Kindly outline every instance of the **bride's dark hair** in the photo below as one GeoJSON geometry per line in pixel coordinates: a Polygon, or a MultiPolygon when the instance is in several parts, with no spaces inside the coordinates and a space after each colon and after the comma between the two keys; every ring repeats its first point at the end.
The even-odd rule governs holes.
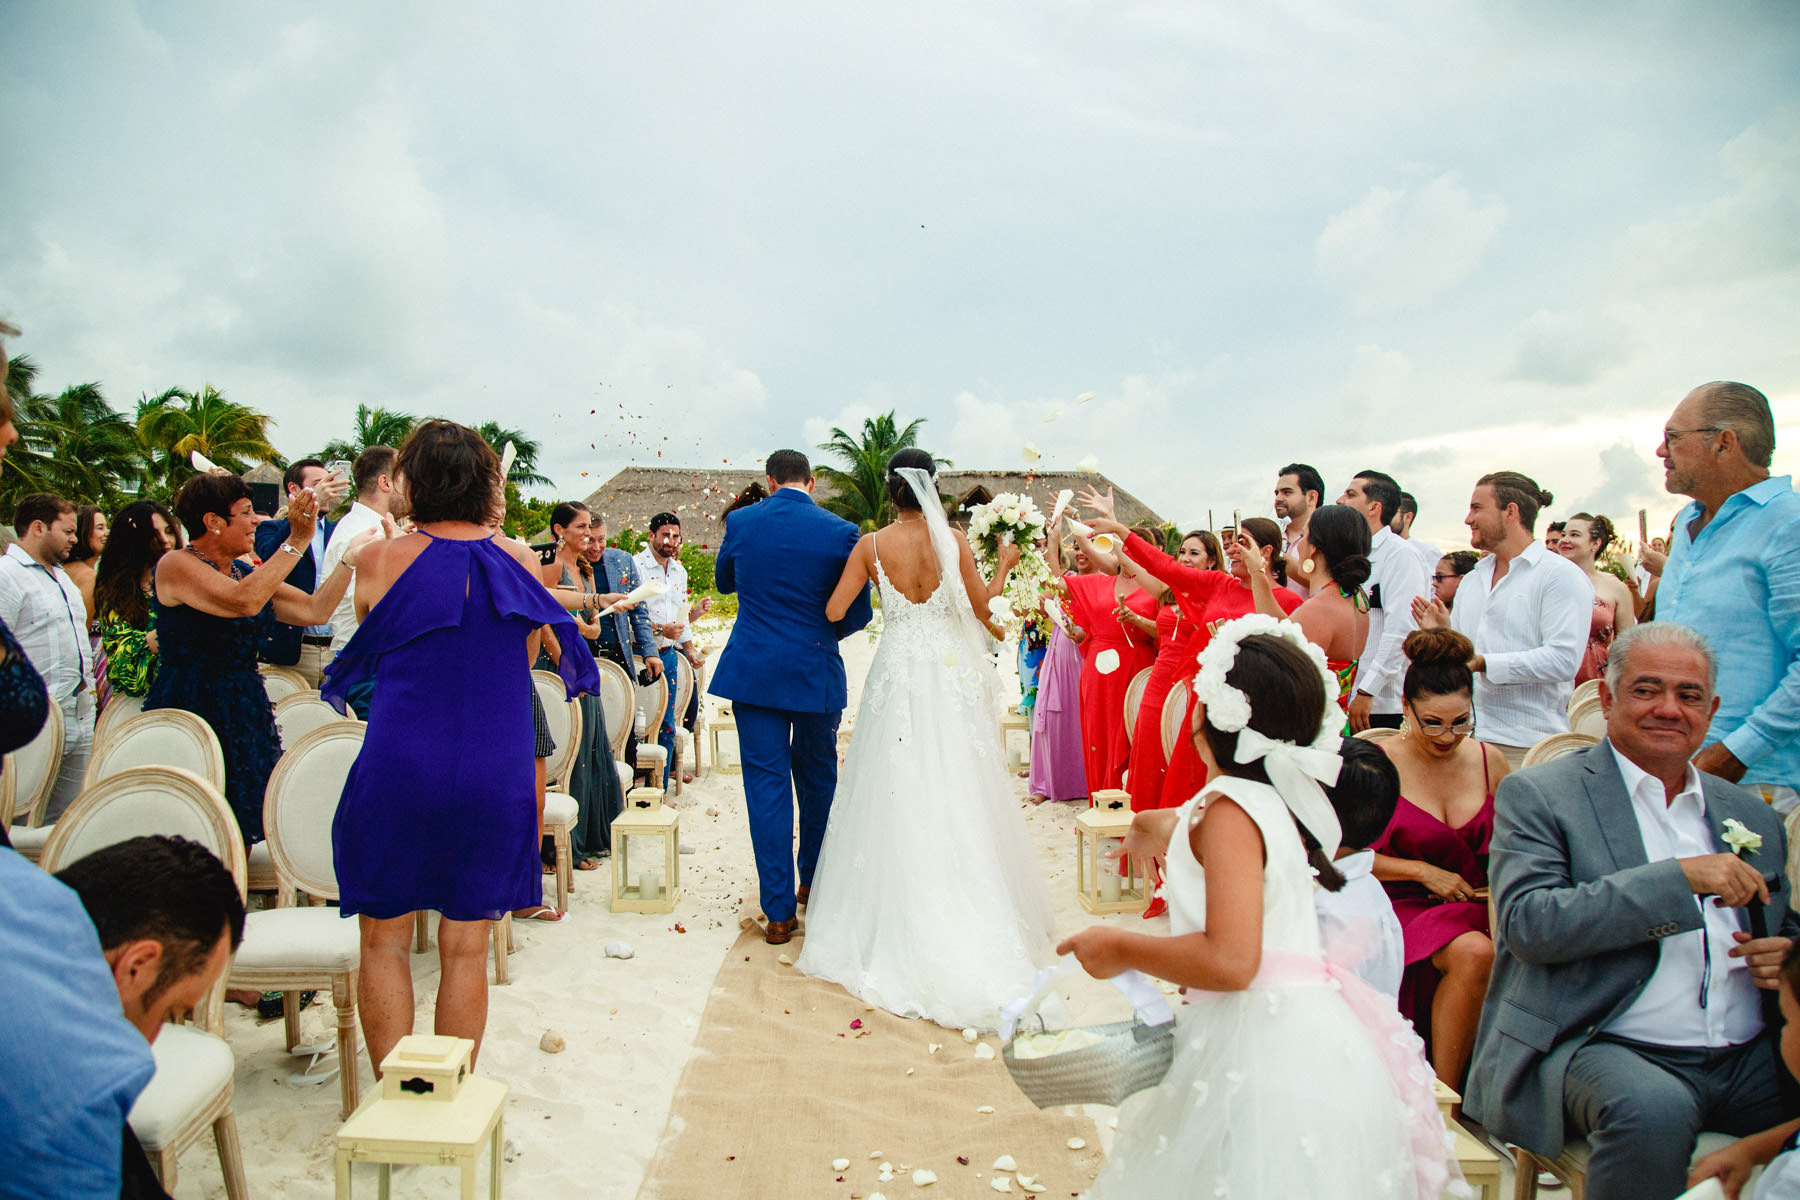
{"type": "Polygon", "coordinates": [[[926,451],[914,447],[896,451],[890,458],[887,465],[886,488],[888,496],[895,508],[908,511],[922,511],[919,499],[908,482],[899,472],[901,468],[918,468],[935,478],[936,462],[933,456],[926,451]]]}
{"type": "MultiPolygon", "coordinates": [[[[1288,640],[1264,633],[1244,637],[1226,679],[1230,686],[1242,692],[1252,708],[1248,727],[1268,738],[1307,747],[1317,737],[1328,700],[1321,675],[1311,658],[1288,640]]],[[[1240,734],[1219,730],[1197,713],[1198,729],[1222,774],[1269,784],[1270,780],[1261,759],[1241,764],[1234,758],[1240,734]]],[[[1327,856],[1316,836],[1295,815],[1294,820],[1311,865],[1325,890],[1337,892],[1346,881],[1327,856]]]]}

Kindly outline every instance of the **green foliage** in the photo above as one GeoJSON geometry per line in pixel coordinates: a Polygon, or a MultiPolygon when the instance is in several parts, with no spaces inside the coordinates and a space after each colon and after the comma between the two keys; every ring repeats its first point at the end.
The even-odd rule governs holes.
{"type": "Polygon", "coordinates": [[[145,479],[163,494],[171,494],[195,474],[190,455],[196,450],[219,467],[240,474],[262,460],[280,466],[286,464],[267,437],[273,419],[254,409],[228,400],[209,383],[197,394],[173,387],[156,396],[141,396],[137,405],[137,433],[146,450],[145,479]]]}
{"type": "Polygon", "coordinates": [[[608,546],[625,550],[628,553],[634,555],[648,543],[648,535],[637,531],[628,526],[622,528],[606,542],[608,546]]]}
{"type": "Polygon", "coordinates": [[[697,596],[700,592],[710,592],[714,586],[714,556],[696,543],[684,543],[678,554],[678,559],[686,570],[690,593],[697,596]]]}
{"type": "Polygon", "coordinates": [[[50,491],[74,501],[114,509],[142,484],[144,458],[133,426],[106,402],[97,383],[77,384],[52,397],[32,392],[37,368],[28,358],[13,360],[7,382],[19,438],[0,464],[0,511],[8,520],[19,498],[34,491],[50,491]]]}
{"type": "Polygon", "coordinates": [[[335,439],[327,443],[315,456],[327,462],[339,459],[354,461],[365,450],[373,446],[386,446],[398,449],[420,420],[417,416],[378,407],[373,409],[359,403],[356,411],[352,436],[348,439],[335,439]]]}
{"type": "Polygon", "coordinates": [[[520,431],[503,427],[491,420],[474,427],[497,453],[502,453],[506,442],[512,442],[515,448],[515,460],[508,474],[508,482],[519,487],[550,486],[553,481],[537,472],[537,462],[541,449],[541,444],[520,431]]]}
{"type": "MultiPolygon", "coordinates": [[[[857,525],[865,533],[886,525],[894,515],[886,490],[887,462],[895,451],[914,447],[923,418],[913,420],[903,428],[898,426],[893,409],[884,414],[865,420],[859,439],[834,426],[829,440],[818,448],[837,458],[841,466],[821,465],[814,471],[821,483],[827,484],[834,494],[820,505],[857,525]]],[[[948,459],[935,459],[939,465],[950,465],[948,459]]]]}

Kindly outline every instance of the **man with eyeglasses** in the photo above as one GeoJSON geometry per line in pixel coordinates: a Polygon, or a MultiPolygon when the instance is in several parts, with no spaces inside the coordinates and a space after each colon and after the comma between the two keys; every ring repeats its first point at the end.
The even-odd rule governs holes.
{"type": "Polygon", "coordinates": [[[1788,476],[1770,475],[1776,433],[1769,403],[1759,390],[1737,382],[1712,382],[1693,389],[1669,417],[1657,453],[1664,460],[1666,490],[1693,498],[1678,515],[1656,595],[1656,618],[1691,626],[1719,648],[1721,706],[1694,761],[1699,770],[1741,783],[1785,813],[1800,803],[1800,502],[1788,476]]]}

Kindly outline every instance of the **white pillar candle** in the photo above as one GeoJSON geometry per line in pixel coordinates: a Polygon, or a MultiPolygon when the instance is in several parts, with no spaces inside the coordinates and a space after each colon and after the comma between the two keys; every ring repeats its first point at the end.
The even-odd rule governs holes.
{"type": "Polygon", "coordinates": [[[657,900],[661,898],[662,886],[659,872],[645,871],[639,875],[639,899],[646,901],[657,900]]]}
{"type": "Polygon", "coordinates": [[[1100,880],[1100,889],[1101,899],[1107,903],[1115,903],[1121,900],[1122,892],[1122,882],[1115,867],[1109,866],[1102,869],[1100,880]]]}

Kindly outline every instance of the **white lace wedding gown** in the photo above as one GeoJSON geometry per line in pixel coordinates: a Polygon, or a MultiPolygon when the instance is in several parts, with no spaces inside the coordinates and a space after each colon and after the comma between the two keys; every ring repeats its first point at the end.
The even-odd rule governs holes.
{"type": "Polygon", "coordinates": [[[956,606],[969,604],[957,575],[941,569],[939,587],[923,603],[911,603],[888,579],[875,555],[884,626],[865,687],[810,894],[798,971],[839,983],[857,997],[902,1016],[923,1017],[951,1028],[997,1029],[1001,1006],[1030,992],[1035,971],[1053,958],[1051,899],[1004,764],[993,666],[959,630],[956,606]]]}

